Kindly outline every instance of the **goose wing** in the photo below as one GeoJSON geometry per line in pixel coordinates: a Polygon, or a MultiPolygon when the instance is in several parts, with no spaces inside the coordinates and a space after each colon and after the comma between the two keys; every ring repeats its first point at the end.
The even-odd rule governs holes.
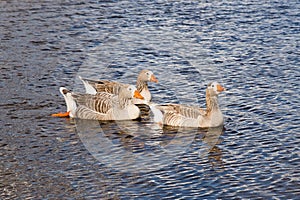
{"type": "Polygon", "coordinates": [[[168,104],[164,105],[157,105],[155,108],[159,109],[161,111],[162,115],[162,116],[155,114],[158,116],[154,116],[156,121],[157,122],[162,123],[166,125],[176,126],[195,127],[199,127],[199,119],[203,118],[206,112],[203,110],[197,107],[181,105],[177,104],[168,104]]]}
{"type": "Polygon", "coordinates": [[[79,77],[83,82],[86,88],[86,90],[91,87],[95,89],[97,93],[98,92],[105,92],[113,94],[118,94],[121,87],[125,85],[125,84],[117,82],[115,82],[107,80],[95,80],[79,77]]]}
{"type": "Polygon", "coordinates": [[[118,94],[119,92],[121,87],[124,86],[125,86],[125,84],[117,82],[108,81],[106,80],[102,80],[104,81],[99,81],[95,84],[95,88],[97,92],[105,92],[113,94],[118,94]]]}
{"type": "Polygon", "coordinates": [[[165,115],[168,114],[169,116],[171,112],[173,116],[174,115],[179,115],[183,117],[189,118],[193,118],[195,119],[201,115],[205,115],[206,111],[198,107],[193,106],[189,106],[177,104],[165,104],[163,105],[158,105],[157,108],[161,110],[165,115]]]}
{"type": "Polygon", "coordinates": [[[113,94],[105,93],[101,92],[103,93],[97,93],[96,95],[86,94],[72,94],[72,96],[76,102],[78,106],[84,106],[89,109],[95,112],[101,113],[105,114],[106,113],[113,107],[112,102],[114,96],[113,94]]]}

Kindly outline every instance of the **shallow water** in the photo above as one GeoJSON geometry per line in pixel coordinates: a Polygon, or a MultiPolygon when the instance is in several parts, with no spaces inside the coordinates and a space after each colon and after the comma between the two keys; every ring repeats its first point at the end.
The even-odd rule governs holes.
{"type": "Polygon", "coordinates": [[[117,198],[174,199],[229,198],[248,199],[296,199],[300,194],[299,124],[300,98],[298,93],[300,80],[299,58],[300,26],[300,3],[296,1],[259,1],[183,2],[163,1],[79,1],[75,2],[47,1],[40,2],[16,1],[1,1],[0,14],[1,18],[0,35],[1,100],[0,179],[0,199],[34,199],[41,198],[58,199],[65,198],[106,199],[117,198]],[[205,106],[204,93],[206,84],[215,79],[229,90],[219,96],[220,106],[226,118],[224,129],[187,129],[161,128],[151,122],[151,117],[140,120],[119,122],[101,122],[52,118],[49,114],[66,109],[58,90],[61,85],[76,91],[84,91],[77,75],[86,77],[119,80],[134,84],[138,72],[143,68],[151,69],[159,80],[158,84],[150,84],[154,103],[171,102],[205,106]]]}

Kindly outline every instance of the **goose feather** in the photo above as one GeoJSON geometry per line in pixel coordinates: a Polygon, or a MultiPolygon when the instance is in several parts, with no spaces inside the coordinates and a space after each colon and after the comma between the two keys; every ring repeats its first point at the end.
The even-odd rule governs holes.
{"type": "Polygon", "coordinates": [[[221,92],[225,90],[218,82],[214,82],[209,84],[206,90],[206,100],[207,108],[203,109],[195,106],[190,106],[178,104],[150,105],[150,108],[154,114],[154,121],[161,124],[174,126],[185,127],[217,127],[223,124],[223,115],[218,105],[217,95],[221,92]]]}
{"type": "MultiPolygon", "coordinates": [[[[95,80],[79,77],[82,81],[85,87],[87,93],[91,94],[95,94],[97,92],[105,92],[114,94],[118,94],[120,92],[120,88],[127,84],[106,80],[95,80]]],[[[148,82],[153,82],[157,83],[158,81],[151,70],[142,70],[139,74],[137,78],[137,81],[136,86],[138,91],[144,98],[144,100],[134,98],[133,102],[135,103],[133,104],[143,104],[148,102],[151,101],[152,97],[148,87],[148,82]]]]}
{"type": "Polygon", "coordinates": [[[135,86],[129,85],[125,85],[119,89],[121,90],[118,95],[102,92],[98,93],[94,95],[90,94],[73,93],[62,87],[60,89],[61,94],[64,96],[67,106],[68,112],[70,113],[70,117],[77,118],[85,119],[102,120],[122,120],[135,119],[139,117],[140,113],[139,108],[132,103],[132,97],[143,99],[141,95],[137,90],[135,86]]]}

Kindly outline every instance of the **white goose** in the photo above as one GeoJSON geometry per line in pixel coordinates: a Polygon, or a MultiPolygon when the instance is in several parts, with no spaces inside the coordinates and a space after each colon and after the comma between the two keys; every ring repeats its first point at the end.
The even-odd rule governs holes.
{"type": "Polygon", "coordinates": [[[150,108],[154,114],[154,121],[160,124],[175,126],[184,127],[217,127],[223,125],[223,115],[219,107],[217,98],[219,93],[225,90],[220,84],[216,82],[212,82],[207,86],[206,93],[206,102],[207,106],[206,110],[198,107],[189,106],[177,104],[170,104],[160,105],[150,104],[150,108]]]}
{"type": "Polygon", "coordinates": [[[94,95],[90,94],[86,94],[72,93],[62,86],[60,89],[61,94],[63,95],[66,102],[67,108],[67,113],[62,113],[54,114],[51,116],[62,117],[68,117],[84,119],[101,120],[124,120],[135,119],[140,116],[140,109],[131,102],[133,97],[140,99],[144,99],[141,95],[137,90],[135,86],[129,85],[123,85],[120,89],[120,91],[118,95],[101,92],[94,95]]]}
{"type": "MultiPolygon", "coordinates": [[[[118,94],[119,92],[120,87],[124,85],[123,83],[116,82],[105,80],[93,80],[80,77],[79,77],[82,81],[85,87],[87,93],[91,94],[95,94],[98,92],[106,92],[114,94],[118,94]]],[[[137,81],[136,86],[139,93],[144,97],[144,101],[143,101],[139,99],[133,99],[133,103],[136,104],[146,104],[151,101],[152,96],[148,88],[148,82],[153,82],[158,83],[158,81],[151,70],[142,70],[139,74],[137,78],[137,81]]]]}

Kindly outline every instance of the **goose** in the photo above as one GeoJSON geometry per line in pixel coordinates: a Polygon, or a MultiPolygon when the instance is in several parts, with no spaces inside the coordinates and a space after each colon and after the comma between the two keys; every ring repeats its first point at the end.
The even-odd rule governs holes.
{"type": "MultiPolygon", "coordinates": [[[[118,94],[119,92],[120,87],[124,85],[123,83],[110,81],[106,80],[94,80],[83,78],[80,75],[79,77],[82,81],[85,87],[86,91],[86,93],[92,94],[96,94],[98,92],[106,92],[114,94],[118,94]]],[[[136,104],[146,104],[151,101],[152,97],[150,92],[148,88],[148,82],[151,82],[158,83],[157,79],[154,75],[152,71],[144,69],[139,74],[137,78],[137,81],[136,86],[138,91],[144,98],[144,100],[138,99],[133,99],[133,103],[136,104]]]]}
{"type": "Polygon", "coordinates": [[[211,82],[213,83],[209,83],[206,89],[206,103],[207,107],[206,109],[202,109],[198,107],[176,104],[167,104],[159,105],[154,103],[150,104],[150,108],[154,115],[154,121],[162,125],[166,125],[182,127],[199,127],[203,128],[208,127],[218,127],[222,125],[224,121],[222,112],[219,107],[217,98],[219,93],[225,91],[225,88],[220,85],[220,84],[216,82],[211,82]]]}
{"type": "Polygon", "coordinates": [[[60,87],[60,92],[64,97],[67,107],[67,112],[54,114],[51,116],[58,117],[67,117],[84,119],[101,120],[126,120],[135,119],[140,116],[140,112],[139,108],[132,103],[132,98],[144,99],[143,97],[137,90],[135,86],[131,85],[123,85],[120,90],[118,95],[104,92],[100,92],[94,95],[92,94],[87,94],[73,93],[64,87],[60,87]]]}

